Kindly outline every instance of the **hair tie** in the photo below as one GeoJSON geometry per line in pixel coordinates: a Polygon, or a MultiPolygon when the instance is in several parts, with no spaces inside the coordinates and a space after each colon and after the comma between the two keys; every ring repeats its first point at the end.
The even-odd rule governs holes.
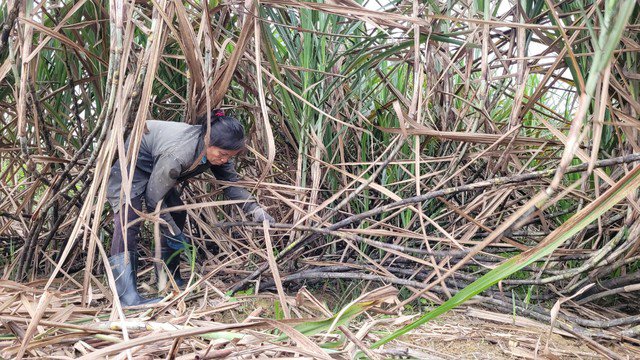
{"type": "Polygon", "coordinates": [[[222,110],[217,110],[214,114],[215,116],[220,117],[224,116],[224,111],[222,110]]]}

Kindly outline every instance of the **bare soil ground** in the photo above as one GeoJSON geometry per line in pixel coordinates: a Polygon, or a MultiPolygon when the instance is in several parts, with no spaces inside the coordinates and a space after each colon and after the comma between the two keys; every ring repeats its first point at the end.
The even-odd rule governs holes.
{"type": "MultiPolygon", "coordinates": [[[[565,332],[557,330],[549,337],[549,326],[528,319],[495,313],[474,307],[452,311],[425,325],[402,340],[407,345],[438,356],[445,359],[533,359],[537,358],[584,359],[600,359],[604,357],[588,347],[584,342],[565,332]],[[545,352],[545,347],[548,342],[548,352],[545,352]]],[[[625,351],[621,347],[618,351],[625,351]]]]}

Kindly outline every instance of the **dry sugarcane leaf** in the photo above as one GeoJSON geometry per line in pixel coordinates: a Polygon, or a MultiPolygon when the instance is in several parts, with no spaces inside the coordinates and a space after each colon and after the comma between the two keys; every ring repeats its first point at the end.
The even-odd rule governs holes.
{"type": "Polygon", "coordinates": [[[54,296],[54,292],[45,291],[41,297],[36,308],[31,320],[22,340],[22,344],[21,345],[16,356],[16,359],[20,359],[25,355],[26,347],[38,328],[38,324],[43,316],[47,307],[54,296]]]}

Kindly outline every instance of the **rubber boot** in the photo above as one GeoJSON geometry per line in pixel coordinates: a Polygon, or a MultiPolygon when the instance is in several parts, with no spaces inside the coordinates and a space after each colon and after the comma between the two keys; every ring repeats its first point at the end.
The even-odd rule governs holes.
{"type": "Polygon", "coordinates": [[[109,261],[113,274],[116,285],[116,289],[120,302],[123,307],[151,304],[159,302],[162,298],[156,298],[146,299],[139,295],[137,288],[137,254],[134,252],[124,252],[110,257],[109,261]],[[128,255],[129,261],[126,261],[125,255],[128,255]]]}
{"type": "Polygon", "coordinates": [[[162,259],[166,265],[170,275],[172,275],[175,282],[178,287],[183,289],[186,284],[186,281],[182,279],[180,271],[180,265],[181,261],[180,256],[180,252],[173,249],[167,246],[161,249],[161,255],[162,259]]]}

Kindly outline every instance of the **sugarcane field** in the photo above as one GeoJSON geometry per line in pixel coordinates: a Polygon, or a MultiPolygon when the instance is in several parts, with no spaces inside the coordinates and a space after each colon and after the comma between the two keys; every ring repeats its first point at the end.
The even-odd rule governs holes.
{"type": "Polygon", "coordinates": [[[0,0],[0,359],[431,359],[640,359],[640,3],[634,0],[183,0],[0,0]]]}

